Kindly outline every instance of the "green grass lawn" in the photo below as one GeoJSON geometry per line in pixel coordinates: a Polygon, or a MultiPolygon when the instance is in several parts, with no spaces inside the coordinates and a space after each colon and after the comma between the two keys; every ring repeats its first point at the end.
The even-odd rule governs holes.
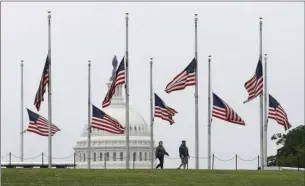
{"type": "Polygon", "coordinates": [[[96,186],[113,186],[118,185],[125,186],[143,186],[147,185],[166,186],[189,186],[193,185],[216,186],[305,186],[305,171],[252,171],[214,170],[210,171],[206,170],[129,170],[92,170],[70,169],[2,169],[2,185],[5,186],[96,186]]]}

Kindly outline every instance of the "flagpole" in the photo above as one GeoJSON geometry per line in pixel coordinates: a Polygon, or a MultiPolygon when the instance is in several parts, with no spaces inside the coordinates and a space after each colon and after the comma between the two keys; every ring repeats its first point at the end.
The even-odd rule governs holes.
{"type": "Polygon", "coordinates": [[[194,18],[195,24],[195,60],[196,62],[195,75],[196,80],[195,85],[195,160],[196,158],[195,164],[196,169],[199,169],[199,123],[198,106],[198,54],[197,50],[198,46],[197,37],[197,25],[198,19],[197,15],[199,14],[195,14],[195,20],[194,18]]]}
{"type": "Polygon", "coordinates": [[[208,169],[211,169],[211,121],[212,123],[211,116],[211,63],[210,65],[211,61],[211,55],[209,55],[208,62],[208,159],[207,157],[208,161],[208,169]]]}
{"type": "Polygon", "coordinates": [[[87,139],[88,143],[88,147],[87,151],[88,157],[88,169],[91,169],[91,62],[92,61],[88,60],[88,141],[87,139]]]}
{"type": "MultiPolygon", "coordinates": [[[[263,94],[260,94],[260,150],[261,162],[260,160],[261,164],[261,170],[265,169],[264,168],[264,149],[263,136],[264,136],[263,132],[264,128],[263,130],[263,125],[264,121],[263,116],[264,111],[263,110],[263,94]]],[[[262,19],[260,16],[259,20],[260,19],[259,23],[260,25],[260,59],[262,62],[262,19]]]]}
{"type": "Polygon", "coordinates": [[[267,88],[267,54],[265,54],[265,60],[264,67],[265,65],[264,72],[264,104],[264,165],[265,163],[264,167],[267,167],[267,162],[268,164],[267,157],[267,141],[268,135],[267,131],[268,125],[268,118],[267,101],[268,97],[267,88]]]}
{"type": "MultiPolygon", "coordinates": [[[[2,116],[1,116],[2,114],[1,109],[2,111],[1,107],[2,103],[2,96],[1,91],[2,93],[1,89],[2,91],[2,77],[1,79],[2,75],[1,62],[0,63],[0,163],[1,164],[2,161],[1,158],[2,160],[1,155],[1,150],[2,146],[1,143],[2,145],[1,139],[1,135],[2,129],[1,131],[2,126],[1,128],[2,122],[1,122],[2,120],[2,116]]],[[[2,185],[2,166],[0,164],[0,181],[0,186],[2,185]]],[[[0,9],[2,8],[1,6],[1,2],[0,5],[0,9]]],[[[1,24],[1,18],[0,20],[0,26],[1,24]]],[[[1,53],[0,51],[0,55],[1,57],[1,53]]]]}
{"type": "Polygon", "coordinates": [[[48,164],[48,168],[52,168],[52,135],[51,131],[52,119],[52,99],[51,82],[52,84],[51,75],[51,11],[48,11],[48,32],[48,53],[49,67],[48,76],[49,80],[48,85],[48,119],[49,123],[48,128],[48,164]]]}
{"type": "Polygon", "coordinates": [[[154,152],[153,133],[154,128],[153,127],[154,122],[153,107],[153,79],[152,81],[153,74],[152,76],[153,68],[153,59],[151,56],[150,61],[150,104],[151,114],[150,112],[151,120],[151,134],[150,132],[151,138],[151,169],[155,168],[154,167],[154,160],[153,156],[154,152]]]}
{"type": "Polygon", "coordinates": [[[126,22],[126,52],[125,56],[126,74],[125,90],[126,102],[125,108],[126,110],[126,122],[125,120],[126,126],[125,125],[126,134],[126,169],[129,169],[130,150],[129,147],[129,78],[128,61],[129,63],[128,58],[128,19],[129,21],[128,13],[126,13],[126,18],[125,16],[126,22]]]}
{"type": "Polygon", "coordinates": [[[21,100],[20,117],[20,152],[21,162],[23,162],[24,156],[24,139],[23,118],[24,120],[23,115],[24,100],[23,85],[23,68],[24,64],[22,59],[21,61],[21,65],[20,63],[21,67],[21,100]]]}
{"type": "MultiPolygon", "coordinates": [[[[0,186],[2,185],[2,168],[1,164],[2,160],[1,155],[1,150],[2,146],[1,143],[2,145],[1,139],[1,135],[2,129],[1,131],[2,125],[2,116],[1,116],[2,114],[1,109],[2,111],[1,107],[2,103],[2,96],[1,91],[2,93],[1,89],[2,91],[2,77],[1,79],[2,75],[1,62],[0,63],[0,186]]],[[[0,4],[0,10],[1,8],[1,2],[0,4]]],[[[0,26],[1,24],[1,18],[0,20],[0,26]]]]}

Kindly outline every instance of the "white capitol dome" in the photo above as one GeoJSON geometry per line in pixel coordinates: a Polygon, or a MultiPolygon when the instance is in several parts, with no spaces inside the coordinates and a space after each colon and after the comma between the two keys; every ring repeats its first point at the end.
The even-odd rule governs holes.
{"type": "MultiPolygon", "coordinates": [[[[108,132],[95,129],[92,129],[91,138],[91,168],[111,168],[118,169],[126,167],[126,134],[112,134],[108,132]]],[[[130,168],[151,168],[151,158],[155,157],[151,155],[150,128],[140,114],[131,108],[129,110],[129,123],[130,127],[129,131],[130,161],[130,168]]],[[[123,95],[122,86],[118,86],[112,100],[111,105],[103,109],[104,112],[116,119],[125,127],[125,103],[123,99],[123,95]]],[[[77,168],[88,168],[88,163],[87,161],[88,131],[86,124],[79,140],[77,140],[75,149],[77,168]]],[[[107,84],[109,89],[111,82],[107,84]]]]}

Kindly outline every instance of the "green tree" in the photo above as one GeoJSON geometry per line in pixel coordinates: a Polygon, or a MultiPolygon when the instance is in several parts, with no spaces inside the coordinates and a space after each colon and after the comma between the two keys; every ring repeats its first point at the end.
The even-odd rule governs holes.
{"type": "Polygon", "coordinates": [[[301,125],[291,130],[286,134],[280,134],[282,133],[274,134],[271,138],[271,140],[275,140],[277,145],[281,145],[281,147],[277,150],[277,154],[272,156],[268,156],[268,166],[276,166],[297,167],[305,167],[305,126],[301,125]]]}

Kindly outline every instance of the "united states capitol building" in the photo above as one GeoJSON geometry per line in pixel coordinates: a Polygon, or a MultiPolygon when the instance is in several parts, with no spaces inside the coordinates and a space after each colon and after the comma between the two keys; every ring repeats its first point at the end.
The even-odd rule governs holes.
{"type": "MultiPolygon", "coordinates": [[[[126,166],[126,138],[125,134],[112,134],[108,132],[95,129],[92,129],[91,138],[91,168],[124,169],[126,166]]],[[[154,158],[154,154],[151,155],[150,128],[142,116],[137,112],[131,108],[129,110],[129,122],[130,128],[129,132],[130,136],[130,163],[129,168],[146,169],[151,168],[151,158],[154,158]]],[[[112,99],[111,105],[103,109],[104,112],[116,119],[125,127],[125,101],[123,97],[123,86],[118,86],[112,99]]],[[[87,155],[88,139],[87,141],[88,132],[87,125],[85,125],[80,138],[77,140],[75,149],[75,161],[77,165],[77,168],[88,168],[87,155]]],[[[110,86],[118,63],[114,61],[113,64],[114,67],[113,74],[108,83],[108,89],[110,86]]]]}

